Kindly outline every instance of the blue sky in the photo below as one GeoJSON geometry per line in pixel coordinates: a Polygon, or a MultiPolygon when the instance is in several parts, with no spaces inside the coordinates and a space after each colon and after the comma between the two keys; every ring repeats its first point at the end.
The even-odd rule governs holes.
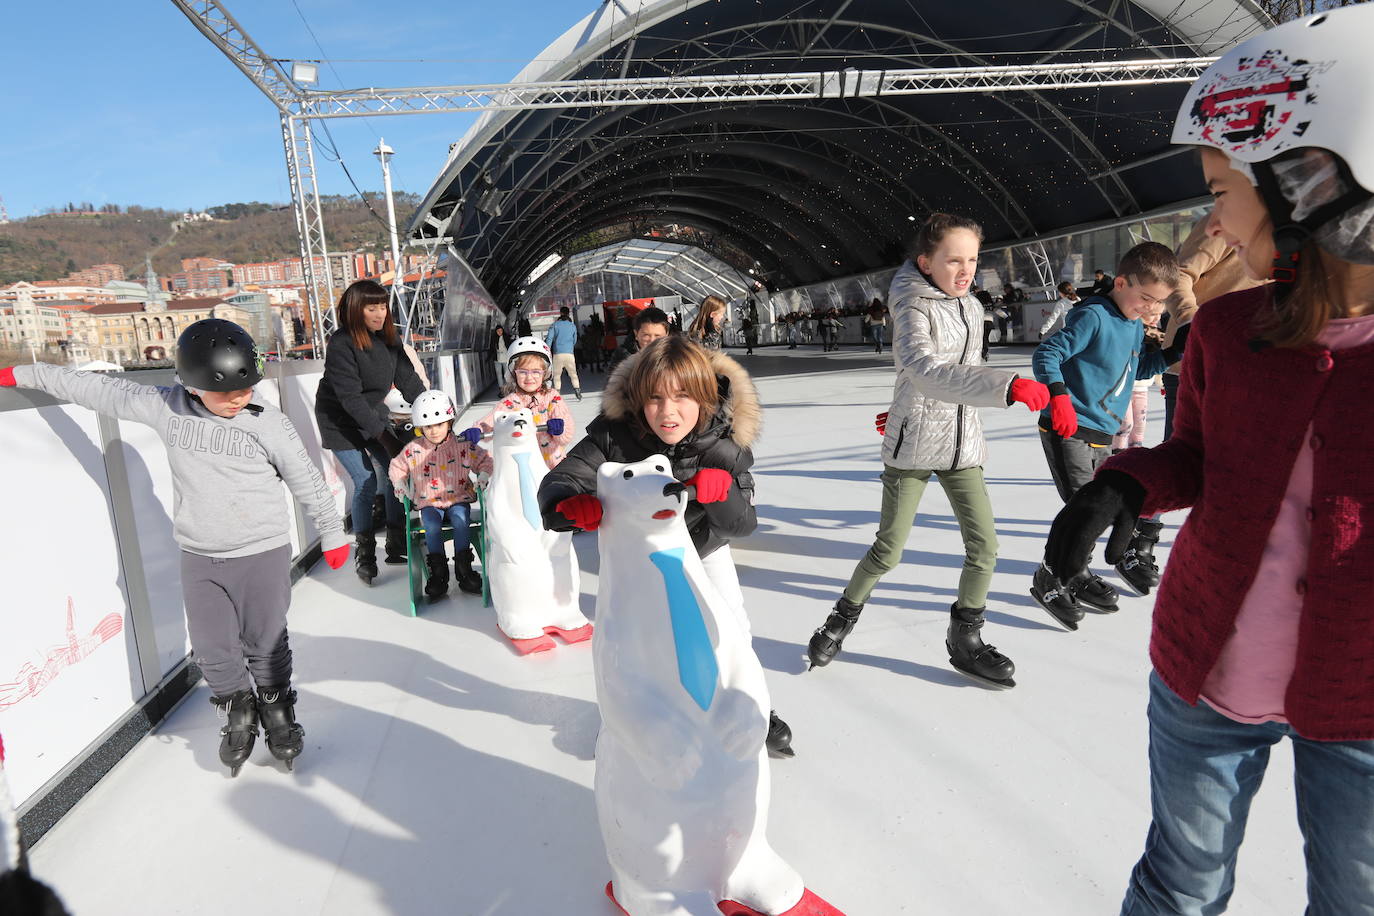
{"type": "MultiPolygon", "coordinates": [[[[77,0],[71,3],[7,3],[0,108],[6,140],[0,144],[0,193],[13,219],[72,200],[194,209],[234,201],[290,199],[275,107],[167,0],[77,0]]],[[[320,88],[505,82],[564,31],[597,7],[595,0],[524,0],[520,2],[309,0],[224,0],[227,9],[266,53],[277,58],[321,58],[307,22],[333,65],[320,67],[320,88]]],[[[396,151],[392,177],[397,188],[422,194],[439,172],[450,144],[462,135],[476,115],[419,115],[330,121],[330,130],[354,178],[368,192],[381,187],[380,168],[371,152],[381,135],[396,151]]],[[[339,165],[320,156],[317,163],[322,193],[353,193],[339,165]]]]}

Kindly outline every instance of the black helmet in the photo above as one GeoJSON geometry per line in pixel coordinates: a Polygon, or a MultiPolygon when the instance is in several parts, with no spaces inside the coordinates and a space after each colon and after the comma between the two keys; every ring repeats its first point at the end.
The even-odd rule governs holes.
{"type": "Polygon", "coordinates": [[[185,387],[208,391],[228,392],[252,387],[262,379],[261,364],[253,338],[240,326],[226,319],[208,318],[193,323],[179,336],[176,363],[177,374],[185,387]]]}

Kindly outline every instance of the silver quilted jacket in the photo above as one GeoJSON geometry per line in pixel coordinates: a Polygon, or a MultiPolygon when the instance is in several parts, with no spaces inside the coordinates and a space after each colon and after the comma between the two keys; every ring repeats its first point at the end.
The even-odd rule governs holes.
{"type": "Polygon", "coordinates": [[[931,284],[909,260],[894,275],[887,301],[894,317],[893,350],[898,374],[881,454],[885,465],[901,469],[955,470],[984,465],[987,450],[977,407],[1006,407],[1009,388],[1017,373],[982,366],[981,347],[983,308],[973,295],[952,298],[931,284]]]}

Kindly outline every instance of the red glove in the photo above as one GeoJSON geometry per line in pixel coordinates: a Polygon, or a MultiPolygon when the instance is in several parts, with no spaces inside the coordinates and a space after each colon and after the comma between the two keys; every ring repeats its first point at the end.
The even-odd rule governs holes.
{"type": "Polygon", "coordinates": [[[336,570],[341,568],[347,561],[349,554],[350,547],[346,544],[324,552],[323,556],[330,568],[336,570]]]}
{"type": "Polygon", "coordinates": [[[1049,390],[1045,385],[1032,379],[1017,378],[1011,382],[1009,394],[1011,402],[1019,402],[1027,405],[1028,409],[1033,412],[1038,412],[1044,409],[1050,402],[1049,390]]]}
{"type": "Polygon", "coordinates": [[[1063,438],[1071,438],[1078,429],[1078,419],[1068,394],[1055,395],[1050,400],[1052,429],[1063,438]]]}
{"type": "Polygon", "coordinates": [[[0,387],[16,387],[17,383],[14,374],[13,366],[0,369],[0,387]]]}
{"type": "Polygon", "coordinates": [[[876,415],[875,420],[875,425],[879,435],[885,435],[885,430],[889,414],[889,412],[883,412],[876,415]]]}
{"type": "Polygon", "coordinates": [[[575,527],[589,531],[594,531],[599,527],[603,513],[602,505],[597,497],[589,494],[578,494],[560,501],[556,506],[556,510],[565,516],[575,527]]]}
{"type": "Polygon", "coordinates": [[[700,503],[723,502],[727,497],[730,486],[733,481],[733,476],[727,471],[715,468],[703,468],[685,482],[690,486],[696,487],[696,500],[700,503]]]}

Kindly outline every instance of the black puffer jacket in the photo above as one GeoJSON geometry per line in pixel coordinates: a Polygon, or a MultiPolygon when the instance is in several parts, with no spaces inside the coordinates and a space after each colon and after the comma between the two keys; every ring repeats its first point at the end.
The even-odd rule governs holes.
{"type": "Polygon", "coordinates": [[[400,343],[389,347],[379,332],[372,335],[372,346],[365,350],[358,348],[347,331],[341,329],[331,336],[327,345],[324,373],[317,390],[315,413],[323,447],[332,450],[364,449],[368,440],[376,439],[389,424],[389,412],[383,401],[393,384],[408,401],[412,401],[424,391],[424,386],[400,343]]]}
{"type": "Polygon", "coordinates": [[[573,526],[555,507],[563,500],[579,493],[596,494],[598,469],[603,462],[630,463],[661,453],[669,459],[675,479],[686,481],[704,467],[730,471],[735,480],[725,501],[708,504],[689,501],[683,517],[699,554],[704,557],[733,538],[747,536],[758,526],[753,500],[754,482],[749,470],[753,463],[751,447],[761,427],[761,410],[753,382],[736,361],[718,352],[710,353],[720,392],[720,405],[704,430],[691,434],[676,445],[666,445],[634,418],[625,393],[625,381],[639,354],[629,357],[615,370],[604,394],[602,413],[588,425],[585,436],[544,479],[539,490],[539,504],[546,528],[558,531],[572,530],[573,526]]]}

